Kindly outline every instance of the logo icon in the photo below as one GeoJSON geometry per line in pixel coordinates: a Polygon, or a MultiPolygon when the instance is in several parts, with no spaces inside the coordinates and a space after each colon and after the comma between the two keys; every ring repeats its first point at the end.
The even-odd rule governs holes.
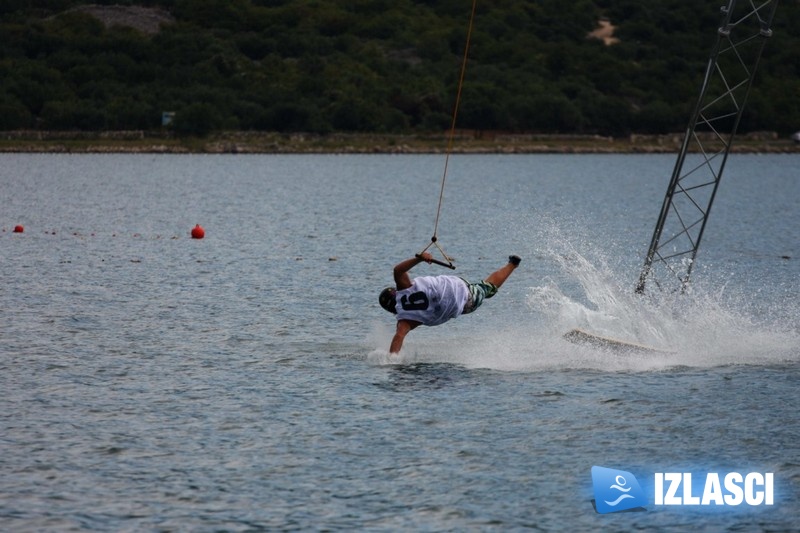
{"type": "Polygon", "coordinates": [[[644,506],[648,503],[644,493],[634,475],[629,472],[597,466],[593,466],[591,470],[595,500],[595,508],[598,513],[603,514],[622,511],[644,506]]]}

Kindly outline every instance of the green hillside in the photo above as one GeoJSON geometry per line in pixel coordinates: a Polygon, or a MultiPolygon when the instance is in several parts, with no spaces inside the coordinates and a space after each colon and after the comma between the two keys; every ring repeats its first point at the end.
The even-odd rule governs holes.
{"type": "MultiPolygon", "coordinates": [[[[165,110],[175,112],[174,129],[178,134],[200,135],[218,130],[259,130],[283,132],[439,132],[449,127],[472,0],[178,0],[90,3],[65,0],[0,0],[0,130],[158,130],[165,110]]],[[[696,96],[719,18],[720,0],[479,0],[459,118],[459,128],[544,133],[595,133],[610,135],[682,131],[696,96]],[[609,21],[612,41],[589,37],[602,20],[609,21]]],[[[779,8],[741,130],[769,130],[787,134],[800,128],[800,1],[784,1],[779,8]]]]}

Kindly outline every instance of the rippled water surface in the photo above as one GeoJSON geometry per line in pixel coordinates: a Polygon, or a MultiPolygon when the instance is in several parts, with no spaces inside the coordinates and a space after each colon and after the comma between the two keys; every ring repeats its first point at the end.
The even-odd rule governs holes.
{"type": "MultiPolygon", "coordinates": [[[[379,290],[391,282],[392,265],[426,247],[432,234],[444,160],[439,156],[274,156],[0,155],[0,529],[11,531],[274,530],[298,529],[439,530],[797,530],[800,523],[800,427],[797,411],[800,376],[800,185],[798,156],[732,156],[698,258],[691,295],[640,298],[632,293],[674,163],[673,156],[457,156],[451,159],[438,236],[464,278],[482,278],[516,252],[524,261],[498,294],[476,313],[435,328],[419,328],[410,335],[400,359],[387,357],[393,319],[376,305],[379,290]],[[656,506],[652,498],[654,472],[732,472],[774,472],[774,505],[755,507],[656,506]],[[651,500],[637,513],[596,514],[590,470],[594,464],[633,472],[651,500]],[[631,353],[571,344],[561,336],[575,326],[659,348],[659,352],[631,353]],[[204,240],[191,239],[188,232],[199,222],[207,231],[204,240]]],[[[440,267],[420,265],[411,274],[445,273],[440,267]]]]}

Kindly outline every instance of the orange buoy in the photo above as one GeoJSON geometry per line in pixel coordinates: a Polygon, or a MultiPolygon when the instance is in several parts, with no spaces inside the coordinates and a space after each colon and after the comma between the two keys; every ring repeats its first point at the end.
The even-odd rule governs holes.
{"type": "Polygon", "coordinates": [[[14,228],[13,232],[16,233],[23,233],[24,231],[24,227],[21,225],[16,225],[14,228]]]}
{"type": "Polygon", "coordinates": [[[191,237],[195,239],[200,239],[204,238],[205,234],[205,232],[203,228],[198,224],[191,230],[191,237]]]}

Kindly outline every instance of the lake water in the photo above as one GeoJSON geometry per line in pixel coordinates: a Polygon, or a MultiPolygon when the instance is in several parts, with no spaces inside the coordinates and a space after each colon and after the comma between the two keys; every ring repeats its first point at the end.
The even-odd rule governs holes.
{"type": "MultiPolygon", "coordinates": [[[[394,320],[377,305],[377,293],[392,281],[392,266],[426,247],[433,232],[444,156],[334,155],[297,156],[33,155],[2,154],[0,158],[0,525],[4,531],[509,530],[574,531],[609,530],[800,531],[800,210],[800,156],[734,155],[729,161],[694,270],[692,292],[682,297],[632,294],[675,160],[670,155],[470,155],[451,158],[438,232],[439,242],[466,278],[480,279],[518,253],[524,261],[504,287],[475,314],[411,333],[399,359],[387,356],[394,320]],[[773,506],[656,506],[653,495],[656,472],[725,473],[774,473],[773,506]],[[633,473],[650,500],[639,512],[597,514],[590,471],[594,464],[633,473]],[[569,343],[561,335],[575,326],[650,345],[664,351],[628,354],[569,343]],[[203,241],[188,237],[196,223],[207,230],[203,241]]],[[[411,274],[450,273],[441,267],[419,264],[411,274]]]]}

